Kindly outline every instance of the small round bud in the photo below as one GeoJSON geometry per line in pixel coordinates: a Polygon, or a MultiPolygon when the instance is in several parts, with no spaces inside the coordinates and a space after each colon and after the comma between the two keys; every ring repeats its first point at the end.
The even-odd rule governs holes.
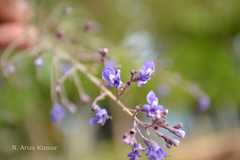
{"type": "Polygon", "coordinates": [[[166,146],[169,150],[171,147],[171,145],[167,143],[166,142],[166,146]]]}
{"type": "Polygon", "coordinates": [[[62,31],[57,31],[55,34],[58,39],[62,39],[64,36],[64,32],[62,31]]]}
{"type": "Polygon", "coordinates": [[[173,128],[178,129],[182,129],[183,128],[183,124],[181,123],[179,123],[174,126],[173,127],[173,128]]]}
{"type": "Polygon", "coordinates": [[[86,103],[90,102],[91,98],[87,95],[86,94],[82,94],[80,97],[82,102],[83,101],[85,103],[86,103]]]}
{"type": "Polygon", "coordinates": [[[181,129],[178,129],[173,132],[179,137],[182,138],[184,138],[186,133],[185,132],[185,131],[181,129]]]}
{"type": "Polygon", "coordinates": [[[154,126],[154,130],[158,130],[160,128],[158,126],[154,126]]]}
{"type": "Polygon", "coordinates": [[[130,135],[133,135],[137,132],[133,129],[131,129],[129,132],[130,135]]]}
{"type": "Polygon", "coordinates": [[[173,139],[171,140],[173,145],[176,147],[180,144],[180,141],[177,139],[173,139]]]}
{"type": "Polygon", "coordinates": [[[55,90],[58,94],[61,93],[62,89],[60,84],[58,82],[55,87],[55,90]]]}
{"type": "Polygon", "coordinates": [[[98,51],[98,53],[102,56],[107,56],[105,55],[109,52],[108,48],[100,48],[98,51]]]}
{"type": "Polygon", "coordinates": [[[99,109],[101,108],[97,105],[95,104],[91,106],[91,110],[94,112],[98,110],[99,109]]]}
{"type": "Polygon", "coordinates": [[[85,32],[97,32],[99,29],[98,25],[94,22],[92,21],[88,21],[84,24],[83,29],[85,32]]]}
{"type": "Polygon", "coordinates": [[[132,69],[130,73],[132,75],[134,75],[137,71],[133,69],[132,69]]]}
{"type": "Polygon", "coordinates": [[[169,111],[167,110],[169,109],[165,109],[163,113],[166,115],[167,115],[169,111]]]}

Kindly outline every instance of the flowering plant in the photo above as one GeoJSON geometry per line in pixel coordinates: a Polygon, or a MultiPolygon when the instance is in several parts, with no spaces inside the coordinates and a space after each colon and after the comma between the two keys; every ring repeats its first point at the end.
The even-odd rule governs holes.
{"type": "MultiPolygon", "coordinates": [[[[117,66],[117,65],[110,60],[106,58],[107,52],[108,54],[108,49],[101,49],[97,52],[100,53],[100,58],[103,65],[102,76],[102,81],[93,75],[86,69],[84,65],[76,61],[72,61],[74,68],[69,69],[64,75],[68,75],[73,73],[73,69],[79,70],[81,72],[92,82],[101,90],[101,94],[95,98],[96,99],[92,102],[91,109],[94,113],[96,115],[89,120],[90,124],[95,125],[104,125],[106,121],[111,119],[106,109],[98,105],[98,102],[102,100],[107,97],[111,98],[114,101],[133,119],[133,126],[128,132],[124,133],[122,139],[125,144],[129,145],[132,149],[128,156],[130,160],[138,160],[141,156],[141,152],[145,152],[145,154],[149,160],[161,160],[165,158],[167,154],[163,149],[157,142],[150,138],[150,134],[153,133],[155,134],[165,142],[166,147],[170,148],[173,146],[178,146],[180,142],[179,139],[184,138],[185,132],[181,123],[171,126],[168,124],[167,119],[168,110],[159,104],[159,100],[154,91],[150,91],[146,96],[146,104],[138,105],[134,108],[129,108],[120,101],[119,99],[132,84],[136,83],[138,87],[142,87],[150,80],[152,76],[155,71],[155,65],[154,61],[146,61],[141,69],[132,71],[130,73],[130,77],[128,81],[124,82],[121,79],[121,70],[117,66]],[[165,129],[175,135],[175,137],[170,137],[161,132],[160,129],[165,129]],[[117,90],[117,94],[115,96],[108,88],[114,88],[117,90]],[[145,116],[145,120],[140,120],[139,115],[141,114],[145,116]],[[141,140],[137,140],[137,136],[141,137],[141,140]]],[[[64,114],[63,109],[60,109],[60,105],[55,104],[52,110],[52,118],[56,123],[56,120],[62,121],[64,114]]],[[[61,92],[61,89],[57,89],[56,92],[61,92]]],[[[61,88],[61,86],[58,86],[61,83],[59,82],[57,87],[61,88]]]]}
{"type": "MultiPolygon", "coordinates": [[[[138,160],[141,156],[143,151],[149,160],[162,160],[168,155],[159,144],[151,138],[150,134],[155,134],[164,141],[167,147],[178,146],[180,142],[179,139],[184,138],[185,132],[181,123],[172,126],[168,124],[167,119],[168,110],[159,104],[159,100],[154,91],[150,91],[146,96],[146,104],[139,104],[134,107],[128,107],[119,99],[131,86],[135,84],[139,87],[142,87],[150,81],[155,71],[156,67],[154,61],[146,61],[140,69],[130,71],[130,78],[125,83],[121,78],[121,70],[108,56],[108,48],[103,48],[98,50],[99,58],[97,61],[102,63],[103,67],[102,72],[102,81],[90,72],[84,63],[74,58],[69,54],[65,53],[63,49],[56,50],[56,47],[47,45],[51,51],[51,49],[57,54],[53,54],[52,58],[51,89],[51,94],[54,104],[50,113],[52,122],[56,124],[62,121],[66,115],[66,111],[75,112],[76,107],[65,95],[64,83],[70,76],[73,80],[79,93],[80,99],[85,102],[90,102],[91,98],[85,93],[80,81],[75,73],[80,72],[100,90],[100,95],[93,100],[91,105],[91,109],[94,115],[88,122],[92,125],[104,125],[106,121],[112,118],[105,109],[97,103],[107,97],[111,99],[126,113],[131,116],[133,121],[132,128],[130,128],[128,132],[124,133],[122,138],[123,142],[132,148],[127,157],[131,160],[138,160]],[[160,129],[166,129],[178,138],[170,137],[161,132],[160,129]],[[111,93],[110,87],[116,89],[116,94],[111,93]],[[139,115],[143,115],[145,119],[141,120],[139,115]],[[141,139],[137,139],[138,135],[141,139]],[[60,72],[62,74],[55,74],[60,72]]],[[[34,63],[39,70],[45,63],[41,55],[38,51],[35,55],[34,63]]],[[[12,69],[8,65],[8,70],[4,70],[8,75],[12,69]]],[[[37,52],[32,49],[33,54],[37,52]]],[[[11,63],[5,63],[9,65],[11,63]]]]}
{"type": "MultiPolygon", "coordinates": [[[[99,56],[97,59],[94,57],[83,57],[77,58],[72,55],[65,52],[63,48],[59,47],[56,49],[55,45],[50,44],[43,41],[30,51],[32,52],[35,58],[34,63],[39,70],[45,63],[40,52],[42,48],[52,51],[51,82],[51,94],[53,101],[53,106],[50,114],[52,122],[56,124],[62,121],[66,115],[66,111],[74,112],[76,107],[72,102],[66,98],[65,94],[64,83],[68,78],[72,78],[79,94],[81,100],[85,102],[90,102],[91,98],[85,93],[80,80],[76,75],[77,72],[80,72],[100,90],[100,95],[93,100],[90,108],[95,115],[88,121],[92,125],[104,125],[106,121],[112,118],[106,109],[101,106],[100,107],[98,102],[108,97],[114,101],[120,108],[132,118],[132,127],[127,132],[123,134],[122,141],[132,148],[127,157],[131,160],[136,160],[140,158],[143,152],[147,156],[149,160],[162,160],[168,155],[159,144],[151,138],[151,134],[155,134],[165,142],[167,148],[171,148],[173,146],[178,146],[180,142],[179,139],[184,138],[185,132],[181,123],[171,126],[167,121],[168,110],[163,106],[159,104],[159,100],[154,91],[150,91],[146,96],[146,104],[139,104],[134,107],[128,107],[119,99],[131,86],[135,84],[139,87],[142,87],[150,81],[156,69],[156,66],[153,60],[146,61],[140,69],[130,71],[129,79],[125,82],[121,79],[121,69],[108,56],[109,49],[105,48],[101,48],[97,52],[99,56]],[[80,60],[88,59],[100,62],[102,65],[102,81],[90,72],[88,66],[80,60]],[[159,130],[164,129],[176,136],[174,137],[168,136],[159,130]],[[113,88],[117,91],[115,95],[109,88],[113,88]],[[139,117],[145,117],[142,119],[139,117]]],[[[11,63],[6,63],[6,57],[8,57],[8,49],[4,54],[1,64],[4,71],[7,76],[16,70],[11,63]]],[[[62,40],[67,39],[63,32],[56,31],[55,39],[62,40]]],[[[91,30],[91,26],[87,25],[87,31],[91,30]]]]}

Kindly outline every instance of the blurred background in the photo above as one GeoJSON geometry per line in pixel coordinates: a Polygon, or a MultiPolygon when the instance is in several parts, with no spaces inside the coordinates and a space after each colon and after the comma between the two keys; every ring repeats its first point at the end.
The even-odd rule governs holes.
{"type": "MultiPolygon", "coordinates": [[[[122,134],[132,126],[130,118],[117,107],[115,103],[108,99],[101,102],[110,112],[113,119],[101,127],[89,126],[88,119],[93,116],[89,109],[90,103],[85,103],[80,100],[76,90],[71,81],[67,81],[66,88],[68,97],[77,107],[77,111],[68,114],[61,124],[53,125],[50,120],[50,112],[53,104],[50,93],[50,85],[52,54],[50,50],[44,48],[42,44],[51,44],[81,57],[81,55],[93,57],[99,48],[108,47],[110,51],[109,55],[115,59],[121,66],[123,79],[127,80],[130,70],[139,68],[145,59],[154,59],[157,64],[157,72],[146,86],[139,88],[132,86],[121,99],[127,106],[132,106],[145,103],[145,97],[149,90],[154,90],[157,94],[162,105],[169,109],[169,121],[173,124],[179,121],[183,122],[187,135],[178,148],[168,150],[168,160],[240,160],[240,154],[240,42],[240,0],[187,0],[183,1],[145,0],[140,1],[134,0],[45,0],[0,0],[0,37],[1,59],[8,59],[7,68],[1,66],[0,83],[0,159],[23,160],[54,159],[75,160],[120,160],[127,159],[127,153],[131,150],[121,142],[122,134]],[[47,145],[56,146],[54,150],[33,151],[29,149],[22,151],[13,150],[14,145],[34,146],[41,145],[47,145]],[[41,53],[44,65],[40,68],[35,65],[34,61],[36,57],[30,55],[34,46],[41,53]],[[15,46],[10,43],[17,39],[19,43],[15,46]]],[[[81,80],[85,91],[92,99],[98,95],[98,89],[81,75],[81,80]]],[[[100,76],[102,66],[91,62],[86,62],[91,72],[100,76]]]]}

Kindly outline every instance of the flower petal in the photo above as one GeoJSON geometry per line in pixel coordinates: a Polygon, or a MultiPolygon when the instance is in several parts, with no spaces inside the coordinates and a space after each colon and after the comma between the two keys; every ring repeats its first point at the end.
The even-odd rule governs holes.
{"type": "Polygon", "coordinates": [[[158,99],[153,91],[150,91],[147,96],[147,101],[150,105],[157,106],[158,104],[158,99]]]}

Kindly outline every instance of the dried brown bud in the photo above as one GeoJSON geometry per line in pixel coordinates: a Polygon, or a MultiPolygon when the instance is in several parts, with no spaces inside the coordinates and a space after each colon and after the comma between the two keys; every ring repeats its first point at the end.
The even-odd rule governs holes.
{"type": "Polygon", "coordinates": [[[98,51],[98,52],[100,55],[105,57],[108,52],[109,52],[108,48],[100,48],[98,51]]]}

